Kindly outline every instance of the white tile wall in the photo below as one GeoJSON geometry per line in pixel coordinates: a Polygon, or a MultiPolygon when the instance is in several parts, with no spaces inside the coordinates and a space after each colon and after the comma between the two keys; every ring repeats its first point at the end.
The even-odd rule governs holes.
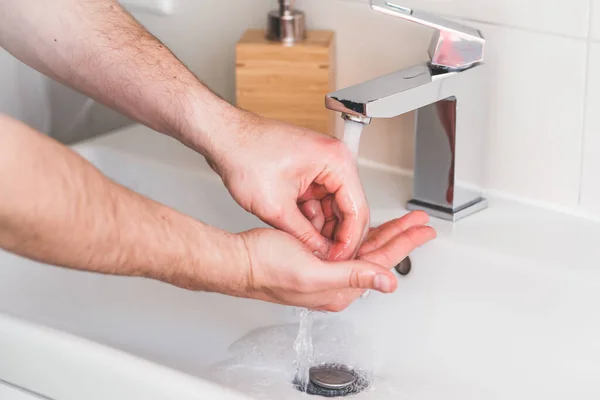
{"type": "Polygon", "coordinates": [[[488,188],[535,200],[549,202],[566,206],[577,207],[579,198],[579,185],[585,84],[586,46],[584,41],[500,27],[480,25],[487,37],[487,62],[491,70],[490,95],[490,128],[487,139],[487,184],[488,188]]]}
{"type": "Polygon", "coordinates": [[[589,72],[586,123],[584,146],[581,204],[588,211],[600,213],[600,74],[600,43],[595,43],[590,46],[589,72]]]}
{"type": "MultiPolygon", "coordinates": [[[[488,40],[487,61],[492,72],[490,100],[490,129],[486,133],[487,187],[508,194],[573,208],[581,208],[600,215],[600,78],[600,70],[600,0],[572,0],[567,3],[556,0],[516,0],[397,0],[400,4],[459,18],[482,29],[488,40]]],[[[427,29],[370,11],[367,0],[296,0],[297,7],[306,11],[310,28],[334,29],[337,33],[338,88],[350,85],[424,61],[430,33],[427,29]]],[[[246,27],[264,27],[266,11],[275,7],[276,0],[178,0],[175,14],[171,17],[139,15],[143,23],[170,47],[203,80],[226,99],[234,100],[234,44],[246,27]]],[[[374,122],[366,131],[361,144],[361,157],[407,170],[413,166],[413,115],[407,115],[396,119],[374,122]]],[[[15,102],[17,86],[11,78],[19,69],[11,58],[0,52],[0,111],[9,112],[23,118],[33,118],[37,114],[15,102]]],[[[97,109],[90,119],[93,131],[101,131],[123,122],[104,109],[97,109]]],[[[50,88],[55,101],[63,95],[50,88]]]]}
{"type": "MultiPolygon", "coordinates": [[[[368,3],[360,1],[298,0],[295,5],[307,13],[310,29],[330,29],[336,31],[337,59],[337,86],[341,88],[383,75],[428,59],[427,50],[431,31],[414,24],[403,24],[388,16],[371,12],[368,3]]],[[[382,163],[398,166],[410,170],[413,164],[414,140],[411,128],[414,124],[413,114],[390,120],[378,120],[368,127],[361,139],[360,156],[382,163]]],[[[337,126],[339,135],[343,125],[340,118],[337,126]]]]}
{"type": "Polygon", "coordinates": [[[38,130],[46,132],[50,122],[49,111],[47,105],[47,97],[45,79],[37,72],[16,60],[7,52],[0,47],[0,113],[2,113],[13,116],[27,123],[38,130]]]}
{"type": "MultiPolygon", "coordinates": [[[[491,70],[490,95],[490,129],[486,134],[487,188],[527,199],[578,209],[586,191],[592,193],[592,189],[582,190],[581,176],[588,39],[590,28],[590,0],[574,0],[567,6],[556,0],[530,0],[526,7],[517,0],[399,0],[400,4],[462,18],[463,22],[480,28],[488,39],[486,58],[491,70]]],[[[344,86],[419,62],[425,54],[429,34],[403,21],[373,15],[366,0],[297,0],[298,7],[306,10],[312,27],[336,29],[338,36],[339,85],[344,86]],[[366,54],[364,58],[353,61],[358,49],[366,54]],[[329,17],[334,12],[336,19],[329,17]]],[[[362,139],[361,157],[403,168],[412,168],[413,141],[410,117],[372,125],[362,139]]],[[[584,147],[595,159],[600,157],[600,145],[594,149],[589,134],[584,147]]],[[[594,30],[600,35],[600,0],[594,0],[597,19],[594,30]]],[[[594,209],[600,213],[600,203],[594,209]]],[[[595,68],[600,71],[600,62],[595,68]]]]}
{"type": "Polygon", "coordinates": [[[591,0],[591,35],[592,39],[600,41],[600,0],[591,0]]]}
{"type": "Polygon", "coordinates": [[[20,118],[21,116],[21,110],[20,103],[17,101],[19,89],[15,77],[17,77],[19,65],[17,61],[4,50],[0,46],[0,112],[20,118]]]}

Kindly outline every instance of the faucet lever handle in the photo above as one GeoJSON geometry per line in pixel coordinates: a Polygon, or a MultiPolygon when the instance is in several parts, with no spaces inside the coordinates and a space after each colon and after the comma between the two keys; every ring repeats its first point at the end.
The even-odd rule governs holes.
{"type": "Polygon", "coordinates": [[[447,19],[434,14],[415,10],[397,4],[393,1],[381,0],[370,0],[371,6],[373,10],[397,17],[436,29],[436,33],[433,37],[429,50],[432,66],[450,70],[463,70],[483,61],[485,40],[482,34],[479,30],[447,19]]]}

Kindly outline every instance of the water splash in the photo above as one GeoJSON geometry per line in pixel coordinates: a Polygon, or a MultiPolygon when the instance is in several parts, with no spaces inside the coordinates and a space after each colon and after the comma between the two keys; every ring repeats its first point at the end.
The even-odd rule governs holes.
{"type": "MultiPolygon", "coordinates": [[[[314,364],[315,358],[314,353],[312,333],[313,321],[314,318],[313,311],[306,309],[302,309],[300,313],[300,322],[298,334],[294,343],[294,349],[296,353],[296,376],[295,380],[302,391],[306,393],[309,383],[309,375],[310,369],[314,364]]],[[[347,120],[345,124],[343,142],[351,152],[356,160],[358,156],[360,137],[365,125],[353,121],[347,120]]],[[[365,291],[364,297],[368,296],[368,291],[365,291]]]]}
{"type": "MultiPolygon", "coordinates": [[[[408,351],[396,351],[397,342],[392,341],[396,333],[388,331],[384,322],[389,316],[376,316],[369,320],[368,315],[360,315],[347,318],[341,315],[328,315],[312,312],[312,325],[313,365],[338,363],[360,372],[369,385],[368,389],[350,398],[358,400],[432,399],[454,397],[469,400],[495,397],[490,393],[482,392],[475,382],[461,382],[449,369],[445,375],[437,371],[435,365],[416,363],[414,358],[403,361],[402,355],[408,351]],[[464,392],[465,387],[469,388],[469,393],[464,392]]],[[[229,347],[229,359],[209,367],[202,376],[214,382],[238,391],[252,398],[264,400],[301,400],[320,399],[297,390],[293,382],[297,374],[293,344],[299,330],[299,323],[264,327],[250,332],[229,347]]],[[[365,308],[365,312],[372,313],[370,308],[365,308]]]]}
{"type": "MultiPolygon", "coordinates": [[[[373,371],[373,354],[375,350],[370,340],[363,335],[367,330],[337,314],[328,314],[305,310],[300,310],[300,324],[272,326],[256,329],[234,343],[229,348],[229,358],[208,368],[204,377],[219,384],[241,391],[253,398],[273,400],[288,399],[306,399],[306,394],[298,390],[298,379],[303,375],[307,386],[309,379],[307,373],[312,366],[329,363],[340,364],[361,372],[363,377],[371,382],[371,371],[373,371]]],[[[366,392],[373,391],[375,387],[370,387],[366,392]]]]}
{"type": "Polygon", "coordinates": [[[313,311],[306,309],[302,309],[300,312],[300,321],[298,333],[293,346],[296,354],[296,381],[303,392],[306,392],[309,382],[309,372],[315,360],[313,342],[312,332],[314,316],[313,311]]]}

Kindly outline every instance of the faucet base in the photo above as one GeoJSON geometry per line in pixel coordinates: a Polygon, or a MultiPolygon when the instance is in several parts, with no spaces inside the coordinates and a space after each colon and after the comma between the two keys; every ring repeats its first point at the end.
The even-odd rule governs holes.
{"type": "Polygon", "coordinates": [[[480,198],[463,206],[456,209],[448,208],[413,199],[407,203],[407,209],[411,211],[416,211],[418,210],[427,212],[432,217],[444,220],[452,221],[454,222],[487,208],[488,206],[488,201],[484,198],[480,198]]]}

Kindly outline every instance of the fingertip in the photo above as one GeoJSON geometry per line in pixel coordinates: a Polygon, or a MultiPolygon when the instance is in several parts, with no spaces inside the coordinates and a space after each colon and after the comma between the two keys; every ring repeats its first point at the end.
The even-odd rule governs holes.
{"type": "Polygon", "coordinates": [[[350,288],[366,290],[372,289],[384,293],[391,293],[397,289],[397,280],[394,274],[384,267],[370,262],[362,262],[352,261],[350,265],[352,265],[349,283],[350,288]]]}
{"type": "Polygon", "coordinates": [[[437,238],[438,235],[437,230],[436,231],[433,227],[429,227],[431,231],[432,238],[431,238],[432,240],[437,238]]]}
{"type": "Polygon", "coordinates": [[[428,240],[432,240],[436,238],[437,238],[437,232],[433,227],[429,226],[424,226],[420,228],[424,231],[425,235],[427,236],[428,240]]]}
{"type": "Polygon", "coordinates": [[[356,223],[351,223],[344,219],[335,234],[335,242],[332,246],[330,260],[335,261],[343,261],[353,259],[357,254],[362,243],[368,232],[368,224],[359,223],[357,227],[356,223]]]}
{"type": "Polygon", "coordinates": [[[416,247],[420,246],[436,238],[437,237],[437,233],[433,227],[427,226],[419,226],[417,227],[413,227],[407,230],[405,234],[409,235],[411,240],[416,247]]]}
{"type": "Polygon", "coordinates": [[[429,223],[430,219],[430,216],[425,211],[419,210],[415,210],[406,215],[409,216],[407,217],[414,219],[416,224],[420,224],[423,225],[429,223]]]}
{"type": "Polygon", "coordinates": [[[420,215],[420,216],[424,222],[425,223],[429,223],[430,221],[430,217],[428,213],[424,211],[418,211],[420,215]]]}
{"type": "Polygon", "coordinates": [[[382,273],[377,274],[374,278],[373,283],[373,289],[383,293],[393,293],[397,288],[397,279],[393,274],[389,273],[382,273]]]}
{"type": "Polygon", "coordinates": [[[322,207],[321,203],[317,200],[309,200],[305,202],[298,205],[298,207],[302,213],[311,223],[317,231],[321,232],[325,223],[325,216],[322,207]]]}
{"type": "Polygon", "coordinates": [[[329,241],[320,235],[315,235],[306,242],[305,241],[305,245],[312,251],[314,255],[322,260],[327,260],[329,256],[331,245],[329,241]]]}

